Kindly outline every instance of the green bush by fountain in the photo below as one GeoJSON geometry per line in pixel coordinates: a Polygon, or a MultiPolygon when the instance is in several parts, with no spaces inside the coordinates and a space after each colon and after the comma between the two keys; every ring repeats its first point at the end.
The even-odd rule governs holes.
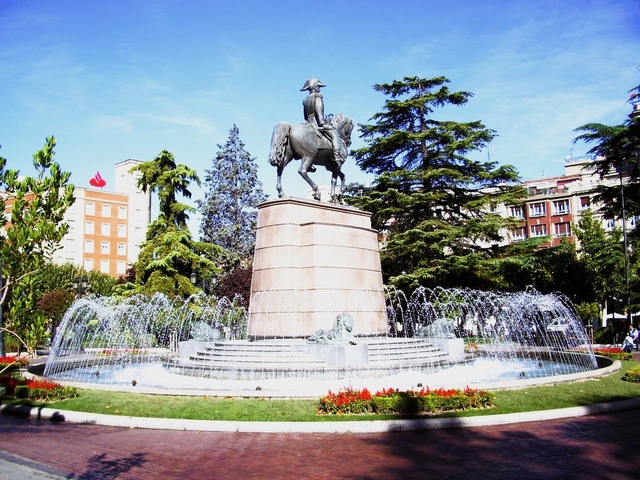
{"type": "Polygon", "coordinates": [[[640,383],[640,365],[638,365],[624,373],[623,380],[630,382],[636,383],[640,383]]]}

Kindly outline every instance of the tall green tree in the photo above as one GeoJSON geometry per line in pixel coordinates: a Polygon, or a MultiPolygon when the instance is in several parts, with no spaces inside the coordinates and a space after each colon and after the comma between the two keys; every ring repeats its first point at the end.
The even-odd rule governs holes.
{"type": "Polygon", "coordinates": [[[206,170],[205,184],[206,190],[205,198],[196,202],[202,215],[200,227],[200,237],[203,241],[221,246],[241,259],[251,256],[255,243],[255,234],[257,215],[257,205],[267,199],[262,189],[262,185],[257,176],[256,158],[251,156],[245,149],[245,145],[240,139],[238,127],[234,124],[230,131],[227,142],[223,145],[218,145],[219,150],[212,162],[211,168],[206,170]]]}
{"type": "Polygon", "coordinates": [[[621,124],[611,126],[598,123],[589,123],[578,127],[575,131],[580,133],[573,142],[583,141],[594,146],[586,153],[595,157],[597,161],[593,163],[593,167],[602,179],[615,171],[622,177],[627,177],[628,183],[622,186],[625,192],[621,192],[621,186],[615,185],[602,185],[598,187],[596,199],[602,206],[601,210],[607,216],[613,218],[622,218],[623,209],[630,215],[640,215],[640,85],[631,90],[630,102],[633,106],[633,110],[626,121],[621,124]]]}
{"type": "Polygon", "coordinates": [[[180,228],[186,228],[189,217],[188,213],[195,211],[193,207],[180,203],[177,199],[179,194],[187,198],[191,198],[192,194],[189,188],[190,182],[195,182],[200,187],[200,180],[196,171],[183,164],[176,164],[173,154],[164,149],[154,160],[142,163],[132,168],[131,172],[141,172],[137,183],[138,187],[147,192],[157,193],[159,201],[159,217],[165,224],[174,224],[180,228]]]}
{"type": "Polygon", "coordinates": [[[164,149],[154,160],[140,164],[131,170],[141,172],[137,185],[145,191],[156,192],[159,200],[159,217],[149,225],[144,243],[135,266],[136,280],[134,285],[128,284],[118,288],[124,294],[161,292],[171,296],[185,297],[197,292],[202,280],[220,272],[216,260],[224,256],[224,250],[217,246],[195,241],[187,227],[188,213],[196,209],[178,201],[178,194],[190,199],[191,195],[189,187],[193,180],[200,186],[200,181],[196,172],[185,165],[175,163],[174,155],[164,149]],[[198,281],[195,286],[191,281],[192,273],[198,281]]]}
{"type": "Polygon", "coordinates": [[[487,280],[487,274],[494,268],[484,264],[488,259],[496,257],[504,229],[515,224],[512,219],[504,219],[493,208],[501,204],[518,204],[527,193],[517,184],[518,174],[514,167],[507,165],[498,167],[495,162],[473,159],[469,156],[484,149],[497,134],[478,121],[462,122],[435,119],[434,113],[439,107],[464,106],[473,95],[467,91],[451,92],[448,87],[449,80],[444,77],[429,78],[405,77],[400,81],[375,85],[374,89],[388,96],[383,111],[372,116],[372,124],[360,125],[358,130],[368,145],[352,153],[358,165],[366,171],[378,175],[369,189],[361,186],[350,189],[353,195],[348,202],[372,212],[373,227],[385,232],[386,238],[380,253],[386,281],[404,288],[413,288],[417,286],[454,285],[482,286],[487,280]]]}
{"type": "Polygon", "coordinates": [[[181,229],[173,225],[166,225],[161,229],[153,229],[157,233],[153,236],[148,238],[142,246],[138,260],[135,265],[136,277],[136,286],[131,293],[141,293],[152,294],[158,292],[171,296],[186,297],[195,293],[201,288],[203,279],[209,280],[215,275],[220,274],[220,269],[217,265],[224,262],[225,252],[221,247],[193,240],[189,230],[185,228],[181,229]],[[195,274],[196,284],[191,283],[191,274],[195,274]]]}
{"type": "Polygon", "coordinates": [[[619,230],[614,230],[610,232],[605,231],[600,221],[594,216],[592,211],[588,210],[583,213],[575,229],[575,234],[580,243],[579,254],[586,267],[597,302],[603,307],[608,298],[626,299],[625,259],[624,245],[621,239],[623,233],[619,230]]]}
{"type": "MultiPolygon", "coordinates": [[[[598,187],[595,199],[605,217],[626,220],[620,237],[622,242],[615,251],[622,249],[624,264],[624,282],[626,292],[618,298],[625,298],[632,311],[640,311],[640,295],[637,290],[640,283],[640,274],[638,260],[634,254],[640,241],[640,229],[631,226],[629,220],[634,217],[640,219],[640,84],[632,89],[629,101],[633,109],[627,120],[621,124],[611,126],[598,123],[589,123],[575,129],[580,133],[573,142],[581,141],[594,145],[587,153],[595,157],[593,167],[602,179],[615,171],[619,176],[619,184],[603,184],[598,187]]],[[[606,256],[612,255],[614,251],[600,252],[606,256]]],[[[611,266],[616,263],[611,259],[607,264],[611,266]]],[[[618,285],[614,281],[616,290],[618,285]]]]}
{"type": "MultiPolygon", "coordinates": [[[[0,236],[0,257],[2,261],[2,271],[3,287],[0,302],[7,314],[7,327],[22,337],[30,348],[34,348],[45,340],[47,335],[47,320],[37,306],[41,293],[37,274],[60,246],[60,242],[69,230],[69,225],[63,221],[66,211],[75,201],[73,185],[69,183],[71,172],[65,172],[54,159],[55,137],[48,137],[44,147],[33,156],[34,176],[26,176],[16,169],[4,171],[8,161],[0,156],[0,189],[4,191],[0,205],[3,213],[7,207],[11,214],[0,217],[0,226],[5,229],[4,235],[0,236]]],[[[0,354],[4,354],[4,343],[0,337],[0,354]]]]}

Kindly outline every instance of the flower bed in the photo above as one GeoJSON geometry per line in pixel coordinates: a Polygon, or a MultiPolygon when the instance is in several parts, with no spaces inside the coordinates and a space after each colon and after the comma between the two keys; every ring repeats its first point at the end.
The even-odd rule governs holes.
{"type": "Polygon", "coordinates": [[[41,380],[35,379],[26,379],[17,374],[5,374],[0,376],[0,386],[5,388],[4,394],[18,398],[45,401],[57,401],[78,396],[76,387],[64,386],[57,383],[45,379],[41,380]]]}
{"type": "Polygon", "coordinates": [[[594,354],[604,356],[615,359],[615,360],[626,361],[632,360],[633,356],[631,353],[624,352],[621,348],[617,347],[599,347],[594,349],[594,354]]]}
{"type": "Polygon", "coordinates": [[[148,351],[146,349],[132,348],[113,348],[111,349],[103,349],[96,354],[98,356],[131,355],[131,356],[140,355],[148,355],[148,351]]]}
{"type": "Polygon", "coordinates": [[[492,407],[494,395],[490,392],[481,390],[467,388],[463,390],[457,389],[442,389],[432,390],[427,387],[417,391],[400,391],[396,389],[384,389],[373,394],[368,389],[356,390],[349,388],[341,390],[336,393],[330,392],[319,400],[318,414],[418,414],[427,413],[431,414],[449,411],[492,407]]]}
{"type": "Polygon", "coordinates": [[[78,396],[77,388],[69,386],[63,386],[55,382],[44,379],[40,380],[36,379],[29,379],[18,383],[15,387],[15,394],[16,398],[29,398],[34,400],[47,401],[57,401],[78,396]]]}
{"type": "Polygon", "coordinates": [[[24,357],[8,356],[2,356],[0,359],[0,372],[5,372],[18,370],[27,366],[29,361],[24,357]]]}
{"type": "MultiPolygon", "coordinates": [[[[621,348],[617,347],[597,347],[593,349],[595,355],[603,356],[617,360],[624,361],[628,361],[633,359],[633,354],[624,352],[621,348]]],[[[571,350],[571,351],[579,353],[585,353],[589,350],[583,347],[579,347],[571,350]]]]}

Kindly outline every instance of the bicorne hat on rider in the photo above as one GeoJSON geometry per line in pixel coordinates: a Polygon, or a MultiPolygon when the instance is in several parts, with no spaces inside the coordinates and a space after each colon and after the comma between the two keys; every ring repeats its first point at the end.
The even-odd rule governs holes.
{"type": "Polygon", "coordinates": [[[326,85],[316,78],[311,78],[306,81],[304,85],[300,90],[301,91],[309,90],[317,86],[320,87],[325,87],[326,85]]]}

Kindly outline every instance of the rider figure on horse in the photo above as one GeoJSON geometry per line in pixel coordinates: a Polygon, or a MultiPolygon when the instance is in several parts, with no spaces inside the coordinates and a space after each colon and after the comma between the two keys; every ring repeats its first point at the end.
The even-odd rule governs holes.
{"type": "Polygon", "coordinates": [[[319,88],[327,86],[316,78],[309,78],[299,91],[309,91],[309,94],[303,102],[303,110],[305,121],[330,140],[333,151],[334,161],[341,165],[345,159],[341,158],[338,134],[330,123],[324,116],[324,103],[322,95],[319,88]]]}

